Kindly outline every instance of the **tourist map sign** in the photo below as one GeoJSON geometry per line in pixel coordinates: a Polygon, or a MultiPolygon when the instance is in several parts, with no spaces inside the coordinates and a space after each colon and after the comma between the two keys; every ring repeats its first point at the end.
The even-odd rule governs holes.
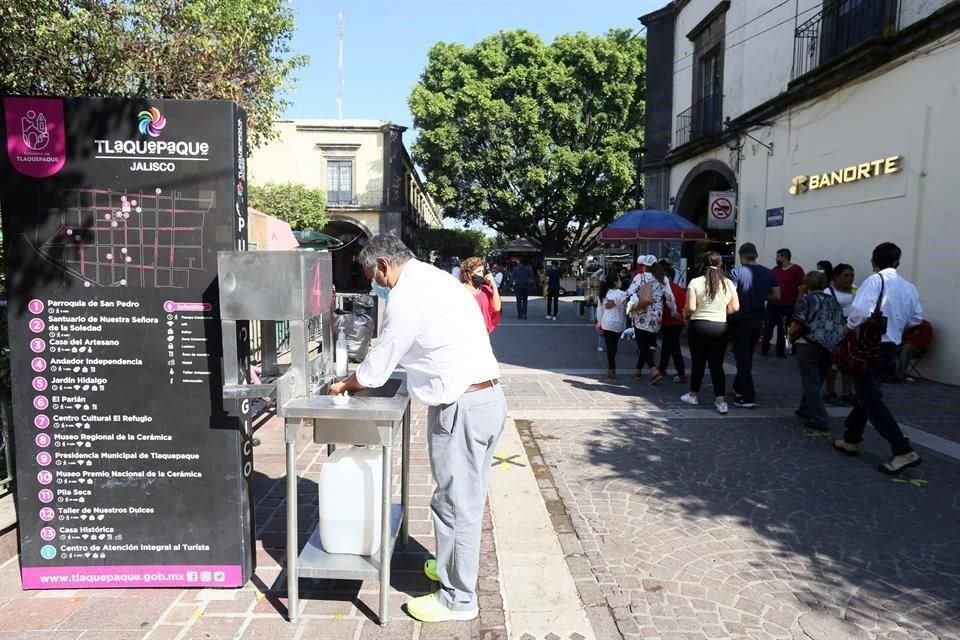
{"type": "Polygon", "coordinates": [[[3,213],[23,587],[27,589],[167,586],[222,587],[243,585],[253,571],[249,484],[251,468],[247,405],[221,400],[221,338],[217,304],[217,250],[245,249],[245,115],[229,102],[157,101],[4,97],[0,124],[7,150],[0,152],[0,205],[3,213]]]}

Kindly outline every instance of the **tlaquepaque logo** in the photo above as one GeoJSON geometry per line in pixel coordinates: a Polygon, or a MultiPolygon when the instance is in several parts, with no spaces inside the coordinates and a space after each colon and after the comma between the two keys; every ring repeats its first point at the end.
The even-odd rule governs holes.
{"type": "Polygon", "coordinates": [[[56,174],[64,166],[66,159],[66,143],[64,110],[62,100],[54,98],[35,98],[5,97],[2,102],[6,126],[7,150],[8,156],[14,168],[22,174],[36,178],[45,178],[56,174]]]}
{"type": "Polygon", "coordinates": [[[158,137],[161,131],[166,125],[166,118],[161,114],[157,108],[152,107],[138,113],[138,128],[140,133],[152,137],[158,137]]]}

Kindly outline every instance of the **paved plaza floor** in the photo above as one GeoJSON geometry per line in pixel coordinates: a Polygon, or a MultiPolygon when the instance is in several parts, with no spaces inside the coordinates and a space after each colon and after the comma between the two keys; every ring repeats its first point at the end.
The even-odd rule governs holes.
{"type": "MultiPolygon", "coordinates": [[[[510,306],[493,339],[511,414],[495,458],[481,560],[480,617],[473,622],[429,625],[410,620],[400,608],[405,599],[433,589],[419,569],[433,548],[423,408],[417,408],[413,422],[411,544],[395,554],[391,599],[393,620],[384,629],[375,623],[377,584],[302,580],[300,623],[285,622],[283,441],[277,421],[268,421],[257,431],[263,443],[256,451],[257,574],[240,590],[21,591],[16,558],[0,567],[0,639],[88,640],[242,638],[346,639],[373,638],[568,640],[650,639],[943,640],[960,637],[960,390],[925,381],[884,387],[890,405],[924,458],[924,464],[894,479],[878,473],[875,466],[889,454],[885,443],[870,429],[860,458],[849,458],[832,451],[829,438],[806,430],[793,415],[800,383],[793,360],[757,357],[758,408],[718,415],[709,403],[695,408],[680,403],[683,386],[666,380],[655,387],[633,377],[635,345],[623,342],[616,380],[607,380],[605,354],[597,352],[592,323],[567,300],[556,322],[543,319],[543,302],[534,298],[527,321],[517,320],[510,306]]],[[[325,454],[306,434],[300,448],[302,537],[316,519],[316,482],[325,454]]],[[[833,435],[840,436],[844,408],[831,408],[833,435]]]]}

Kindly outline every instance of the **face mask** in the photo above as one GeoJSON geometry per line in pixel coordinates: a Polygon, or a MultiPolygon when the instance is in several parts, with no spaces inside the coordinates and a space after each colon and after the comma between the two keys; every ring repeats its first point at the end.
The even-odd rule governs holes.
{"type": "Polygon", "coordinates": [[[480,288],[486,282],[484,278],[480,276],[473,274],[471,278],[472,283],[475,288],[480,288]]]}
{"type": "Polygon", "coordinates": [[[383,300],[387,300],[390,293],[390,288],[383,286],[379,284],[375,281],[371,281],[371,287],[374,294],[383,300]]]}
{"type": "Polygon", "coordinates": [[[783,260],[778,258],[776,261],[777,266],[782,266],[783,264],[783,260]]]}

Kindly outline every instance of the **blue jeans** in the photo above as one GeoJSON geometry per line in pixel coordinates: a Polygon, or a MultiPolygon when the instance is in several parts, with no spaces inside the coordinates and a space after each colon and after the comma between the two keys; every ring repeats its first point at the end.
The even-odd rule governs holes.
{"type": "Polygon", "coordinates": [[[854,396],[854,406],[845,421],[846,431],[843,440],[854,444],[862,441],[867,421],[873,424],[879,434],[887,440],[895,456],[911,452],[912,448],[889,409],[882,400],[881,386],[884,373],[897,359],[897,346],[885,342],[881,347],[880,354],[873,366],[861,375],[855,376],[853,380],[854,396]]]}
{"type": "Polygon", "coordinates": [[[526,318],[527,314],[527,308],[529,292],[529,287],[524,285],[520,285],[514,287],[514,292],[516,299],[518,318],[526,318]]]}

